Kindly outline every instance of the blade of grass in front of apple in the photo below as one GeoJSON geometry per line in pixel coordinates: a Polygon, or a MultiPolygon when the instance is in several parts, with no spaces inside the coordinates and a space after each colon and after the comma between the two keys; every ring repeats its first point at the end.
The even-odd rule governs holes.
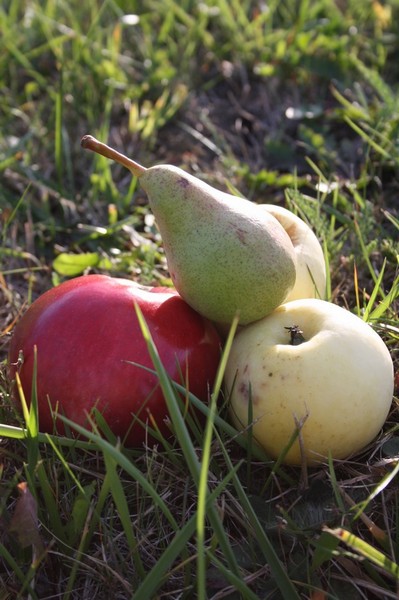
{"type": "MultiPolygon", "coordinates": [[[[243,435],[241,431],[237,429],[217,414],[214,415],[214,424],[226,434],[228,438],[234,439],[240,446],[247,450],[248,450],[248,442],[246,436],[243,435]]],[[[170,381],[171,385],[175,391],[187,396],[191,404],[208,418],[210,411],[210,407],[189,391],[181,384],[175,381],[170,381]]],[[[260,446],[253,446],[252,450],[254,457],[262,461],[271,462],[270,458],[260,446]]],[[[133,361],[125,361],[128,363],[143,369],[152,374],[157,375],[156,369],[153,369],[133,361]]]]}
{"type": "MultiPolygon", "coordinates": [[[[93,449],[93,444],[90,442],[86,442],[81,440],[73,439],[62,436],[57,436],[46,433],[38,432],[37,438],[39,443],[44,444],[52,443],[56,443],[61,446],[72,448],[89,449],[93,449]]],[[[24,440],[27,438],[28,432],[27,428],[1,423],[0,424],[0,437],[18,440],[24,440]]]]}
{"type": "MultiPolygon", "coordinates": [[[[261,446],[253,443],[249,449],[248,436],[242,431],[238,430],[218,414],[214,414],[214,424],[220,431],[224,433],[229,441],[233,440],[241,447],[246,450],[248,457],[251,456],[273,467],[273,475],[277,474],[290,485],[295,485],[295,480],[282,469],[282,459],[288,451],[292,444],[298,436],[298,430],[294,431],[292,440],[289,440],[287,449],[283,451],[281,456],[278,461],[273,461],[261,446]]],[[[170,383],[175,391],[187,396],[192,405],[208,418],[210,410],[209,406],[190,392],[178,382],[172,381],[170,383]]],[[[157,375],[157,371],[148,367],[132,361],[127,362],[143,369],[152,374],[157,375]]]]}
{"type": "Polygon", "coordinates": [[[53,488],[50,482],[43,462],[40,458],[39,443],[49,444],[58,458],[62,467],[64,476],[71,477],[74,482],[74,486],[81,487],[79,481],[74,476],[67,462],[58,447],[62,446],[88,448],[88,445],[77,440],[40,433],[39,426],[37,392],[37,351],[35,347],[34,352],[34,360],[31,401],[28,408],[25,395],[17,372],[16,381],[20,397],[26,428],[20,428],[4,425],[0,426],[1,433],[6,436],[26,440],[27,448],[27,462],[25,467],[26,475],[30,489],[35,495],[40,491],[45,500],[46,509],[50,526],[66,550],[69,542],[66,529],[60,518],[59,509],[53,488]]]}
{"type": "Polygon", "coordinates": [[[202,458],[199,481],[198,490],[197,525],[197,595],[199,600],[205,600],[207,595],[206,586],[207,579],[206,574],[205,530],[206,512],[206,503],[209,492],[208,487],[209,468],[210,464],[212,439],[218,399],[223,382],[224,373],[234,336],[237,329],[239,319],[237,315],[232,323],[219,364],[210,400],[209,412],[207,418],[204,435],[204,439],[202,451],[202,458]]]}
{"type": "MultiPolygon", "coordinates": [[[[175,428],[176,435],[187,463],[189,470],[198,489],[201,475],[201,466],[192,443],[190,436],[179,408],[174,389],[169,377],[161,361],[156,347],[153,341],[149,330],[139,306],[135,304],[136,313],[152,360],[163,392],[170,416],[175,428]]],[[[240,570],[238,564],[219,514],[215,507],[211,504],[208,508],[207,515],[210,521],[219,544],[225,556],[231,570],[238,576],[240,570]]]]}
{"type": "Polygon", "coordinates": [[[272,466],[269,474],[262,488],[262,495],[266,491],[269,486],[276,475],[281,475],[281,473],[284,473],[281,468],[284,464],[285,459],[289,451],[294,444],[298,439],[300,434],[300,430],[297,426],[291,435],[290,439],[288,440],[286,446],[282,450],[277,458],[274,462],[272,466]]]}
{"type": "Polygon", "coordinates": [[[38,413],[37,390],[37,350],[35,346],[34,351],[34,356],[32,380],[32,388],[29,408],[28,406],[18,371],[15,376],[16,383],[26,426],[26,431],[27,435],[26,439],[27,449],[27,469],[31,477],[33,477],[39,457],[39,449],[38,436],[39,430],[38,413]]]}
{"type": "MultiPolygon", "coordinates": [[[[174,528],[178,533],[178,526],[171,516],[165,504],[153,487],[142,474],[119,449],[112,446],[109,442],[105,440],[96,433],[86,430],[82,427],[60,415],[60,419],[81,434],[87,437],[102,450],[105,461],[108,456],[118,464],[132,477],[141,484],[144,489],[152,498],[155,504],[159,506],[174,528]]],[[[217,533],[222,525],[216,522],[215,531],[217,533]]],[[[125,518],[125,526],[131,527],[130,521],[125,518]]],[[[196,515],[193,515],[192,522],[194,527],[196,524],[196,515]]],[[[222,539],[221,548],[226,547],[226,542],[222,539]]],[[[153,580],[150,585],[159,584],[158,580],[153,580]]],[[[211,505],[211,509],[215,508],[211,505]]],[[[195,532],[195,528],[191,535],[195,532]]],[[[238,573],[238,565],[236,569],[238,573]]]]}
{"type": "Polygon", "coordinates": [[[201,466],[194,448],[182,415],[175,397],[175,393],[172,385],[169,376],[163,366],[140,307],[135,302],[135,308],[143,336],[145,340],[157,375],[162,389],[170,416],[175,428],[176,435],[186,459],[190,472],[198,485],[201,466]]]}
{"type": "MultiPolygon", "coordinates": [[[[257,537],[265,556],[276,579],[276,583],[286,598],[300,599],[282,564],[278,558],[271,543],[259,522],[245,493],[238,478],[233,476],[233,481],[243,506],[246,511],[252,525],[256,531],[257,537]]],[[[191,452],[195,450],[191,447],[191,441],[175,400],[171,383],[164,369],[143,316],[138,306],[136,306],[136,311],[156,370],[173,419],[177,411],[177,423],[183,427],[184,431],[179,441],[187,442],[191,452]]],[[[219,518],[215,514],[213,505],[209,505],[208,515],[223,552],[227,548],[232,555],[231,547],[219,518]]],[[[234,471],[233,466],[220,438],[219,439],[228,468],[234,471]]],[[[230,566],[236,567],[232,571],[235,576],[239,575],[239,571],[234,554],[232,561],[226,556],[230,566]]],[[[197,466],[192,474],[199,484],[197,466]]]]}

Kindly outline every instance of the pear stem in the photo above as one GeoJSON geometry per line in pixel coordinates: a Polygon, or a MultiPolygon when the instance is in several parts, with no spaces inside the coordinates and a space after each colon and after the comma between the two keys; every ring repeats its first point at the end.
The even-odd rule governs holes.
{"type": "Polygon", "coordinates": [[[112,148],[106,144],[99,141],[91,135],[84,135],[81,140],[81,146],[105,157],[120,163],[131,171],[133,175],[139,177],[145,173],[147,169],[138,163],[112,148]]]}

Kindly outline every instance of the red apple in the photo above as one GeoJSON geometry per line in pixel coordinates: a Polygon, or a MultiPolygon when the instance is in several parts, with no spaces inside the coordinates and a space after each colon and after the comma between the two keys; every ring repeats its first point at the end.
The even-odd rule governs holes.
{"type": "MultiPolygon", "coordinates": [[[[103,415],[114,434],[126,439],[126,444],[133,447],[140,446],[146,438],[146,430],[137,420],[132,424],[135,416],[152,426],[154,421],[164,436],[171,437],[167,422],[168,411],[157,377],[131,362],[154,368],[138,322],[134,304],[139,305],[149,328],[163,364],[172,379],[184,385],[199,398],[206,402],[215,377],[220,357],[220,338],[213,324],[198,314],[173,290],[167,288],[145,287],[129,280],[100,275],[88,275],[69,280],[43,294],[30,307],[15,327],[9,351],[10,374],[13,379],[18,368],[25,396],[29,402],[31,396],[35,345],[37,349],[37,383],[40,431],[54,432],[54,412],[60,413],[79,424],[87,426],[87,415],[95,406],[103,415]]],[[[59,434],[65,431],[59,419],[56,423],[59,434]]]]}

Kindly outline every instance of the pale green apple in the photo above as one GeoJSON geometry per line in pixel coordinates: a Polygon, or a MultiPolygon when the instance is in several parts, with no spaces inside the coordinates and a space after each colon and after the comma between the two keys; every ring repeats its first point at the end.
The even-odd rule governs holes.
{"type": "Polygon", "coordinates": [[[268,212],[278,220],[289,236],[294,247],[296,259],[296,280],[294,285],[284,302],[302,298],[319,298],[324,299],[326,291],[326,268],[323,250],[317,237],[311,228],[306,222],[289,210],[283,207],[271,204],[261,204],[260,207],[268,212]]]}
{"type": "Polygon", "coordinates": [[[234,339],[225,373],[225,389],[230,401],[229,411],[234,425],[239,429],[246,429],[251,419],[253,438],[275,459],[285,450],[295,432],[300,430],[300,435],[286,454],[285,463],[300,464],[303,457],[310,465],[325,461],[329,454],[336,459],[343,459],[359,451],[375,438],[386,420],[393,396],[393,365],[391,355],[381,337],[363,320],[347,310],[331,303],[318,299],[300,299],[283,304],[268,316],[253,324],[243,327],[234,339]]]}

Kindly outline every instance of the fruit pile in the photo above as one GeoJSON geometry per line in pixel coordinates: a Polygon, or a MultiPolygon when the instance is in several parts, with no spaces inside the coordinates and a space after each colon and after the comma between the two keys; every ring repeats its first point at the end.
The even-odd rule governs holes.
{"type": "Polygon", "coordinates": [[[292,212],[274,205],[260,205],[219,191],[182,170],[166,164],[147,169],[90,136],[83,137],[82,146],[122,163],[138,178],[146,192],[161,235],[174,290],[146,288],[130,281],[95,275],[76,278],[50,290],[33,303],[15,328],[9,356],[11,378],[18,371],[24,393],[30,398],[36,363],[40,429],[64,431],[56,418],[57,412],[80,424],[85,424],[93,405],[102,414],[112,431],[134,447],[151,439],[151,432],[169,436],[167,409],[139,325],[134,305],[140,306],[163,363],[171,377],[206,402],[215,378],[223,339],[235,317],[240,323],[230,351],[225,376],[225,389],[231,421],[239,430],[248,431],[272,458],[282,458],[289,464],[318,464],[330,456],[340,460],[362,449],[376,436],[387,418],[393,396],[393,365],[389,351],[377,333],[359,317],[323,299],[326,291],[326,270],[322,247],[310,227],[292,212]]]}

